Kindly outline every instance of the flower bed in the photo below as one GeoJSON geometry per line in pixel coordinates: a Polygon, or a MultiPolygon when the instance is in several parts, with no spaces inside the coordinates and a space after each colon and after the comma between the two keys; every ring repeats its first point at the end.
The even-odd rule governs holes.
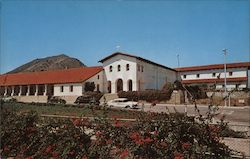
{"type": "Polygon", "coordinates": [[[208,119],[200,116],[196,117],[189,117],[179,113],[169,114],[146,113],[137,112],[136,122],[124,121],[117,120],[118,116],[113,116],[113,121],[106,118],[109,111],[104,111],[103,117],[97,117],[91,121],[87,119],[46,119],[40,118],[36,113],[30,112],[23,114],[17,114],[13,112],[2,110],[1,113],[2,118],[1,123],[2,128],[1,135],[1,157],[11,157],[32,159],[33,158],[95,158],[157,158],[172,158],[176,159],[193,158],[230,158],[231,151],[226,145],[220,142],[221,131],[226,127],[222,121],[219,125],[211,125],[208,119]]]}

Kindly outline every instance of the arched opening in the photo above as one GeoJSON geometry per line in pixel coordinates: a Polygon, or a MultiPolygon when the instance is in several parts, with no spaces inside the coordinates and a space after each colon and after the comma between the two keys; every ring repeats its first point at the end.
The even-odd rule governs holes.
{"type": "Polygon", "coordinates": [[[133,86],[132,85],[132,80],[128,80],[128,91],[132,91],[133,86]]]}
{"type": "Polygon", "coordinates": [[[108,81],[108,88],[107,86],[108,93],[111,93],[111,81],[108,81]]]}
{"type": "Polygon", "coordinates": [[[117,90],[116,88],[117,92],[122,91],[123,91],[123,83],[122,79],[118,79],[116,85],[117,90]]]}

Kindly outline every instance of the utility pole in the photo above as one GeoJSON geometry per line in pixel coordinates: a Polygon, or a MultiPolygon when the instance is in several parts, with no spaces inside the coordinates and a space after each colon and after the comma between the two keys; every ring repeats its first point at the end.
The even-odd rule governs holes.
{"type": "Polygon", "coordinates": [[[177,57],[178,67],[180,67],[179,54],[177,54],[177,57]]]}
{"type": "Polygon", "coordinates": [[[224,102],[225,100],[225,105],[224,105],[226,108],[227,104],[227,81],[226,77],[227,79],[226,72],[226,61],[227,49],[223,49],[222,52],[223,50],[224,58],[224,87],[225,91],[224,89],[225,93],[224,91],[225,95],[225,99],[224,102]]]}

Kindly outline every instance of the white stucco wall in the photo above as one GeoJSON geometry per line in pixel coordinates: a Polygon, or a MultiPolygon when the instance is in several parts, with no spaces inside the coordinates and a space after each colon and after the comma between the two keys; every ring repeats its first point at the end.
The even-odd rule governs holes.
{"type": "MultiPolygon", "coordinates": [[[[106,81],[112,81],[111,82],[111,93],[116,93],[116,86],[118,78],[123,80],[123,90],[126,91],[128,90],[128,80],[132,80],[132,90],[134,90],[135,91],[137,87],[137,80],[136,75],[137,71],[136,66],[136,58],[126,56],[118,55],[117,55],[103,62],[103,65],[106,77],[106,81]],[[121,66],[121,70],[119,72],[117,68],[119,64],[121,66]],[[129,64],[129,68],[128,72],[126,69],[126,65],[129,64]],[[110,67],[111,65],[112,67],[112,72],[109,71],[110,67]]],[[[104,85],[104,86],[107,91],[108,84],[107,82],[104,85]]]]}
{"type": "Polygon", "coordinates": [[[54,96],[78,96],[82,95],[82,83],[69,83],[67,84],[55,84],[54,87],[54,96]],[[71,93],[70,90],[70,86],[73,86],[73,90],[71,93]],[[61,92],[61,86],[63,86],[63,92],[61,92]]]}
{"type": "Polygon", "coordinates": [[[104,71],[102,71],[100,72],[87,80],[83,83],[83,89],[84,91],[85,82],[94,82],[95,84],[95,90],[93,91],[97,91],[97,85],[99,85],[99,91],[103,92],[107,92],[107,91],[104,86],[106,82],[107,81],[106,76],[104,71]],[[99,75],[99,79],[98,77],[99,75]]]}
{"type": "MultiPolygon", "coordinates": [[[[211,70],[206,70],[194,71],[180,72],[181,78],[182,80],[186,80],[201,79],[216,79],[219,74],[220,74],[220,78],[224,78],[225,77],[224,70],[222,69],[215,69],[211,70]],[[198,78],[195,76],[198,74],[200,74],[200,77],[198,78]],[[213,77],[213,73],[217,73],[215,75],[215,77],[213,77]],[[184,75],[186,75],[186,78],[184,78],[184,75]]],[[[228,78],[245,77],[247,77],[247,69],[245,68],[231,68],[227,69],[226,77],[228,78]],[[229,75],[229,72],[232,72],[232,76],[229,75]]]]}
{"type": "Polygon", "coordinates": [[[60,84],[55,84],[54,87],[54,96],[81,96],[84,91],[84,87],[86,82],[94,82],[96,87],[95,90],[96,92],[97,90],[97,84],[99,84],[99,89],[102,93],[103,92],[105,91],[103,85],[103,84],[105,81],[104,71],[102,71],[97,74],[93,76],[84,82],[80,83],[76,83],[60,84]],[[70,86],[73,86],[73,90],[71,93],[70,89],[70,86]],[[61,86],[63,86],[63,92],[61,92],[61,86]],[[99,75],[99,80],[98,78],[99,75]]]}
{"type": "MultiPolygon", "coordinates": [[[[181,72],[179,73],[181,78],[183,81],[188,80],[206,79],[217,79],[217,77],[220,73],[220,78],[225,78],[224,69],[213,69],[211,70],[207,70],[193,71],[181,72]],[[200,74],[200,76],[201,77],[197,78],[196,74],[200,74]],[[215,75],[213,78],[213,73],[215,73],[215,75]],[[184,75],[186,75],[186,78],[184,78],[184,75]]],[[[248,72],[247,68],[228,68],[227,71],[226,75],[227,79],[232,78],[246,77],[248,76],[248,72]],[[230,77],[229,72],[232,72],[232,74],[230,77]]],[[[227,88],[230,89],[236,88],[236,85],[238,85],[238,88],[246,88],[247,86],[247,82],[231,82],[227,81],[227,88]]],[[[216,85],[216,89],[222,89],[224,83],[219,83],[216,85]]],[[[248,80],[249,82],[249,77],[248,80]]]]}
{"type": "Polygon", "coordinates": [[[161,89],[166,82],[171,82],[173,83],[176,79],[176,72],[172,70],[157,66],[135,58],[122,55],[117,55],[103,62],[103,65],[107,79],[107,81],[111,81],[111,93],[116,93],[117,82],[118,78],[123,80],[123,91],[128,91],[128,81],[132,79],[132,90],[135,91],[141,89],[139,90],[152,89],[161,89]],[[121,71],[116,70],[119,64],[121,67],[121,71]],[[126,66],[128,63],[130,68],[127,72],[126,67],[126,66]],[[113,69],[111,73],[110,71],[110,67],[111,65],[113,69]],[[138,69],[138,64],[140,67],[140,72],[138,69]],[[143,66],[143,72],[141,71],[143,66]],[[140,82],[140,87],[139,85],[140,82]]]}
{"type": "Polygon", "coordinates": [[[141,82],[141,90],[152,89],[162,89],[162,88],[166,82],[168,82],[173,83],[176,79],[177,76],[175,71],[158,66],[152,64],[139,60],[137,60],[137,65],[141,66],[139,67],[143,66],[143,73],[140,68],[140,71],[137,70],[137,74],[138,78],[141,82]]]}

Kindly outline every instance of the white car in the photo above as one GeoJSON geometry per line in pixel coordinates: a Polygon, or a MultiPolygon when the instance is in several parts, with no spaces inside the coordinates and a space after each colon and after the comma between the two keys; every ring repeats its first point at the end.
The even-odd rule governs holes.
{"type": "Polygon", "coordinates": [[[129,108],[134,108],[138,107],[138,102],[131,101],[126,98],[118,98],[113,100],[112,100],[107,103],[109,107],[114,107],[129,108]]]}

